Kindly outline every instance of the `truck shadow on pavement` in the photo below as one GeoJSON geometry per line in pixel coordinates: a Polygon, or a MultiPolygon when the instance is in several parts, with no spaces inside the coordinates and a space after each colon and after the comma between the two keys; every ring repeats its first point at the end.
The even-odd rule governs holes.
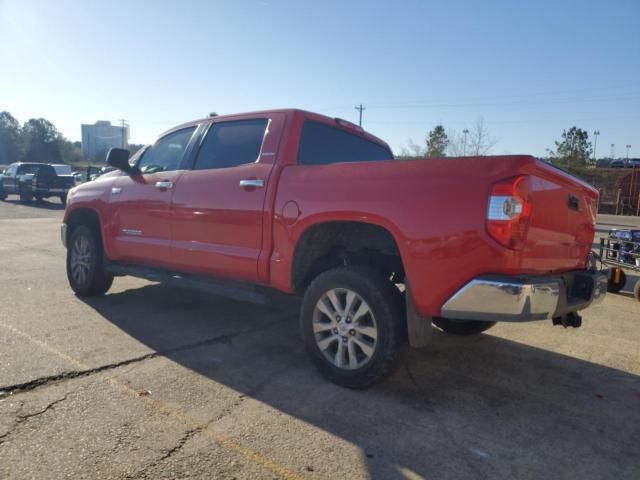
{"type": "MultiPolygon", "coordinates": [[[[154,284],[84,301],[127,334],[181,366],[359,447],[363,464],[372,478],[484,478],[488,477],[529,478],[640,478],[639,443],[640,377],[622,371],[496,337],[488,333],[473,337],[452,337],[435,330],[431,348],[407,351],[396,374],[368,390],[354,391],[337,387],[319,376],[306,355],[298,334],[296,300],[267,307],[240,303],[195,292],[154,284]]],[[[320,452],[308,460],[317,472],[339,452],[320,452]]],[[[559,330],[563,335],[580,335],[580,331],[559,330]]],[[[193,390],[204,388],[194,381],[193,390]]]]}
{"type": "Polygon", "coordinates": [[[57,200],[53,201],[44,200],[39,202],[35,200],[26,204],[14,199],[5,199],[4,202],[5,203],[15,206],[32,207],[41,209],[52,210],[58,210],[62,211],[66,208],[62,203],[57,200]]]}

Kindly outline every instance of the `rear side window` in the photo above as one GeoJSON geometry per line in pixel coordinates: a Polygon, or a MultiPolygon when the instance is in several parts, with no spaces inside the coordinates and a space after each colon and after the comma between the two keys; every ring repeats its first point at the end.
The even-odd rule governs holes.
{"type": "Polygon", "coordinates": [[[260,152],[268,121],[267,119],[251,119],[216,123],[211,126],[200,149],[195,166],[196,170],[231,167],[256,162],[260,152]]]}
{"type": "Polygon", "coordinates": [[[393,160],[393,156],[388,148],[368,140],[360,136],[349,133],[341,129],[329,126],[323,123],[311,121],[305,121],[303,128],[298,156],[298,164],[317,165],[350,162],[393,160]]]}

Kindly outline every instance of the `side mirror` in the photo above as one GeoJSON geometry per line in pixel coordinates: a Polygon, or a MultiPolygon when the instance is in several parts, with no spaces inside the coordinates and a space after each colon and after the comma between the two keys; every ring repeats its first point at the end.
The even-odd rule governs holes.
{"type": "Polygon", "coordinates": [[[131,166],[128,161],[130,154],[128,150],[114,147],[109,150],[106,160],[109,165],[128,174],[136,174],[140,171],[135,167],[131,166]]]}

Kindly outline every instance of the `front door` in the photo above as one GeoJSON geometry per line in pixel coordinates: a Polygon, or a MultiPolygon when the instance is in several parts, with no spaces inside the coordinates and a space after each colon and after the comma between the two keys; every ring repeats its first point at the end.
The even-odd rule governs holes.
{"type": "Polygon", "coordinates": [[[110,260],[170,268],[174,266],[170,255],[171,233],[171,203],[175,187],[184,171],[183,166],[185,152],[196,127],[191,127],[173,132],[161,138],[140,157],[137,164],[142,173],[138,175],[122,175],[113,181],[109,203],[109,232],[106,237],[110,260]]]}
{"type": "Polygon", "coordinates": [[[263,211],[268,184],[284,120],[283,116],[273,115],[271,119],[257,118],[221,121],[211,125],[197,155],[193,169],[185,171],[179,180],[173,198],[173,221],[172,225],[174,254],[181,270],[247,281],[258,281],[258,259],[262,247],[263,223],[263,211]]]}

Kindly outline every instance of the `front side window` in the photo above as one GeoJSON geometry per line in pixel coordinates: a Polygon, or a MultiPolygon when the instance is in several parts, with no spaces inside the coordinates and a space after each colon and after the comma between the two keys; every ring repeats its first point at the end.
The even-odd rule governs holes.
{"type": "Polygon", "coordinates": [[[216,123],[211,126],[200,149],[195,165],[195,170],[222,168],[230,167],[257,162],[268,123],[268,119],[251,119],[216,123]]]}
{"type": "Polygon", "coordinates": [[[163,137],[145,151],[137,166],[144,173],[153,173],[167,171],[171,171],[179,169],[186,149],[196,127],[191,127],[171,133],[163,137]]]}
{"type": "Polygon", "coordinates": [[[350,162],[393,160],[392,152],[386,147],[371,141],[361,136],[349,133],[342,129],[319,122],[311,121],[305,121],[301,138],[298,156],[298,162],[302,164],[315,165],[350,162]]]}

